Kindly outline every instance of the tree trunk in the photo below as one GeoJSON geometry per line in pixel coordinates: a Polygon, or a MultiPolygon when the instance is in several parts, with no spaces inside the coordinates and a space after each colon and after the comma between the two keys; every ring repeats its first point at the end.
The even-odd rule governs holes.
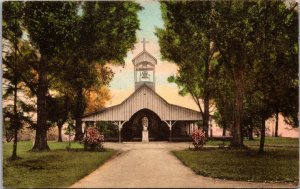
{"type": "Polygon", "coordinates": [[[81,87],[77,92],[76,106],[75,117],[76,122],[75,125],[75,136],[74,140],[77,141],[78,141],[82,140],[83,136],[82,129],[82,121],[81,119],[84,113],[84,100],[83,91],[81,87]]]}
{"type": "Polygon", "coordinates": [[[265,125],[265,119],[266,118],[262,117],[261,133],[260,144],[259,150],[259,154],[263,154],[264,152],[265,135],[266,126],[265,125]]]}
{"type": "Polygon", "coordinates": [[[209,102],[210,96],[208,87],[209,73],[210,51],[210,43],[208,43],[206,55],[207,57],[205,58],[207,58],[205,62],[204,81],[204,101],[203,124],[204,129],[206,138],[208,138],[209,134],[208,132],[209,124],[209,102]]]}
{"type": "Polygon", "coordinates": [[[34,145],[32,149],[34,151],[44,151],[49,150],[49,147],[47,143],[47,114],[46,105],[47,107],[46,101],[46,97],[48,89],[47,72],[46,66],[47,62],[45,57],[42,57],[37,70],[39,76],[38,80],[37,97],[37,125],[36,132],[35,141],[34,145]]]}
{"type": "Polygon", "coordinates": [[[64,126],[60,124],[56,125],[58,126],[58,142],[62,142],[62,126],[64,126]]]}
{"type": "Polygon", "coordinates": [[[18,140],[17,135],[18,137],[18,130],[16,126],[14,129],[14,139],[13,148],[13,152],[11,158],[13,160],[17,159],[18,158],[17,155],[17,144],[18,140]]]}
{"type": "Polygon", "coordinates": [[[278,127],[279,117],[279,113],[276,112],[275,117],[275,137],[278,137],[278,127]]]}
{"type": "Polygon", "coordinates": [[[248,136],[249,140],[254,140],[253,135],[253,128],[251,125],[248,129],[248,136]]]}
{"type": "Polygon", "coordinates": [[[17,159],[17,147],[18,137],[17,139],[18,134],[18,130],[20,125],[19,124],[19,119],[17,109],[17,95],[18,89],[17,87],[18,83],[17,66],[16,62],[17,54],[17,44],[16,35],[14,38],[14,81],[13,79],[14,87],[14,102],[13,106],[14,112],[14,117],[12,121],[13,121],[14,135],[13,152],[11,158],[12,159],[14,160],[17,159]]]}
{"type": "MultiPolygon", "coordinates": [[[[241,65],[238,65],[233,71],[234,76],[235,88],[235,98],[234,117],[234,121],[231,132],[233,137],[230,144],[231,147],[236,147],[238,148],[243,147],[243,140],[241,130],[241,118],[243,103],[243,79],[242,74],[243,76],[243,70],[241,65]]],[[[237,64],[243,64],[240,62],[236,61],[237,64]]]]}
{"type": "Polygon", "coordinates": [[[223,127],[222,136],[226,136],[226,132],[227,124],[226,126],[225,122],[223,122],[223,127]]]}
{"type": "Polygon", "coordinates": [[[209,99],[206,97],[204,97],[204,111],[203,122],[203,126],[205,133],[206,138],[207,138],[209,134],[208,135],[209,121],[209,99]]]}
{"type": "Polygon", "coordinates": [[[17,108],[17,82],[15,79],[14,98],[14,118],[13,122],[14,130],[14,135],[13,152],[11,158],[12,159],[14,160],[17,159],[17,147],[18,137],[17,139],[18,134],[19,124],[17,108]]]}

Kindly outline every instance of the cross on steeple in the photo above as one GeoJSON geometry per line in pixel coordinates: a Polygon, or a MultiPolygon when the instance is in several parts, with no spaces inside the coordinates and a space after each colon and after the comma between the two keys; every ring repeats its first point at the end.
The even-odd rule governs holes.
{"type": "Polygon", "coordinates": [[[143,44],[143,51],[145,51],[145,44],[149,42],[150,41],[146,41],[144,37],[142,42],[143,44]]]}

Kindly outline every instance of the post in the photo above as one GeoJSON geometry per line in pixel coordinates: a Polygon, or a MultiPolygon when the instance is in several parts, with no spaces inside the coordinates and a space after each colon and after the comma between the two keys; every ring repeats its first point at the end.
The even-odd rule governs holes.
{"type": "Polygon", "coordinates": [[[121,143],[121,130],[122,126],[121,125],[121,121],[118,122],[119,138],[119,143],[121,143]]]}
{"type": "Polygon", "coordinates": [[[210,136],[212,139],[213,135],[213,132],[211,120],[209,125],[210,129],[210,136]]]}
{"type": "Polygon", "coordinates": [[[84,122],[82,123],[84,131],[83,131],[85,138],[87,134],[87,132],[86,134],[87,130],[87,122],[86,121],[82,121],[84,122]]]}
{"type": "Polygon", "coordinates": [[[172,125],[170,120],[168,123],[170,133],[169,134],[169,142],[172,142],[172,125]]]}
{"type": "Polygon", "coordinates": [[[169,134],[169,142],[172,142],[172,126],[170,126],[169,129],[170,133],[169,134]]]}

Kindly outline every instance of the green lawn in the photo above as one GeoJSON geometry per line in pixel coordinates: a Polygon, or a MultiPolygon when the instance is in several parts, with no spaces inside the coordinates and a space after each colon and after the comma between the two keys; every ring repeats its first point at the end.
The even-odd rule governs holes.
{"type": "MultiPolygon", "coordinates": [[[[286,146],[299,147],[299,138],[295,138],[281,137],[266,137],[265,141],[265,145],[268,146],[286,146]]],[[[253,138],[256,139],[252,141],[246,140],[245,140],[244,144],[250,146],[253,145],[259,145],[260,139],[261,138],[253,138]]]]}
{"type": "Polygon", "coordinates": [[[266,148],[266,155],[257,155],[257,147],[251,147],[250,150],[220,149],[206,149],[202,151],[185,150],[173,152],[183,163],[200,175],[218,178],[233,180],[258,181],[270,181],[293,182],[297,182],[299,177],[299,158],[298,154],[299,154],[298,148],[266,148]]]}
{"type": "Polygon", "coordinates": [[[102,152],[87,152],[82,150],[83,146],[77,143],[72,143],[72,148],[77,150],[65,151],[67,143],[48,142],[51,150],[52,151],[39,153],[37,152],[28,152],[32,147],[32,142],[18,142],[18,154],[21,159],[14,161],[9,160],[12,150],[12,143],[3,144],[3,175],[4,187],[20,188],[19,187],[25,188],[32,187],[68,187],[77,181],[90,173],[116,152],[109,149],[102,152]]]}
{"type": "MultiPolygon", "coordinates": [[[[297,138],[279,137],[266,137],[265,142],[265,146],[284,146],[295,147],[299,147],[299,139],[297,138]]],[[[254,138],[254,140],[250,141],[248,139],[244,139],[244,144],[248,146],[258,146],[260,142],[260,138],[254,138]]],[[[217,145],[222,143],[222,141],[214,141],[210,140],[212,141],[207,141],[205,145],[210,146],[217,146],[217,145]]],[[[231,143],[228,141],[226,141],[225,144],[226,145],[228,146],[231,143]]]]}

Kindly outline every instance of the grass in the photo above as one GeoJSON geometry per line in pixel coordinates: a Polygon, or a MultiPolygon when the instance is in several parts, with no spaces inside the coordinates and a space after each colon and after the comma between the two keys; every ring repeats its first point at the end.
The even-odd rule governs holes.
{"type": "Polygon", "coordinates": [[[28,151],[32,148],[32,142],[25,142],[18,142],[18,156],[22,158],[14,161],[8,160],[12,152],[12,143],[7,143],[3,144],[3,175],[4,187],[15,188],[32,188],[40,187],[38,188],[53,187],[68,187],[77,181],[90,173],[100,166],[102,163],[113,155],[115,151],[109,149],[102,152],[87,152],[82,150],[83,146],[77,143],[72,143],[72,150],[70,151],[65,150],[68,143],[48,142],[51,151],[47,152],[32,152],[28,151]]]}
{"type": "Polygon", "coordinates": [[[202,151],[183,150],[179,151],[173,151],[176,157],[180,159],[184,164],[192,169],[198,174],[211,177],[232,180],[255,181],[261,181],[259,182],[268,181],[291,182],[298,182],[299,176],[299,153],[298,148],[266,148],[266,153],[263,155],[257,155],[257,147],[252,147],[248,150],[222,149],[206,149],[202,151]]]}
{"type": "MultiPolygon", "coordinates": [[[[299,138],[295,138],[281,137],[266,137],[265,142],[265,146],[282,146],[287,147],[285,146],[294,147],[299,147],[299,138]]],[[[261,138],[253,138],[256,140],[248,141],[250,140],[245,140],[244,144],[250,146],[253,145],[259,145],[260,139],[261,138]]]]}
{"type": "MultiPolygon", "coordinates": [[[[265,141],[265,145],[266,147],[270,146],[274,146],[291,147],[299,147],[299,138],[278,137],[266,137],[265,141]]],[[[255,137],[253,141],[246,139],[244,139],[244,144],[247,146],[258,146],[260,142],[260,138],[255,137]]],[[[206,142],[206,146],[217,146],[223,142],[221,141],[212,141],[212,140],[206,142]]],[[[229,141],[225,141],[225,145],[227,146],[231,143],[229,141]]]]}

